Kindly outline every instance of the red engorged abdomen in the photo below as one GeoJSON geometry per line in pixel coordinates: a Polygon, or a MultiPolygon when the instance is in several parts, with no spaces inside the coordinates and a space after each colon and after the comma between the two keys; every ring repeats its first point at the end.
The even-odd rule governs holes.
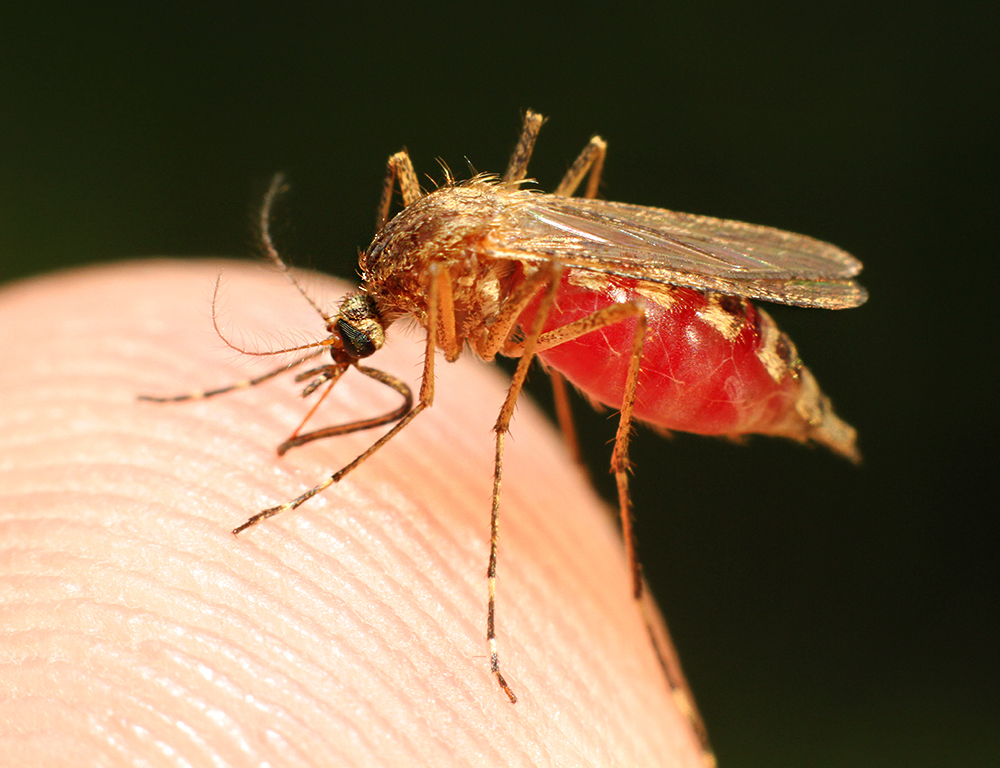
{"type": "MultiPolygon", "coordinates": [[[[613,303],[637,300],[644,302],[648,324],[634,408],[635,418],[669,429],[704,434],[724,434],[801,432],[801,418],[794,410],[799,391],[794,350],[767,315],[742,298],[715,295],[684,288],[660,286],[639,293],[636,281],[599,279],[604,284],[599,290],[573,283],[573,274],[564,275],[555,304],[545,324],[546,331],[571,323],[613,303]]],[[[592,399],[614,408],[621,407],[637,320],[629,318],[543,352],[539,356],[546,365],[558,371],[592,399]]],[[[521,315],[520,324],[527,333],[539,305],[537,300],[521,315]]]]}

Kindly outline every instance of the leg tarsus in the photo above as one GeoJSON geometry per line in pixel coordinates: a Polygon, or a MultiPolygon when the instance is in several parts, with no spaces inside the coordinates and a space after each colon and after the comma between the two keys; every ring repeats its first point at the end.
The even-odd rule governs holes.
{"type": "Polygon", "coordinates": [[[519,361],[494,428],[496,440],[494,478],[491,513],[490,553],[487,572],[488,590],[487,638],[490,651],[492,673],[513,704],[518,699],[501,675],[495,628],[497,565],[498,560],[500,497],[504,443],[519,395],[523,388],[524,382],[535,351],[535,347],[546,319],[552,308],[561,277],[561,269],[555,264],[548,276],[547,290],[524,343],[524,351],[519,361]]]}
{"type": "Polygon", "coordinates": [[[217,389],[206,391],[192,392],[181,395],[163,397],[147,395],[138,395],[136,399],[140,401],[163,403],[206,399],[238,390],[246,389],[260,384],[292,369],[323,353],[323,349],[319,349],[282,366],[254,378],[243,380],[217,389]]]}
{"type": "Polygon", "coordinates": [[[525,178],[527,171],[527,166],[531,156],[538,133],[545,119],[538,113],[528,110],[525,115],[521,135],[509,161],[508,167],[503,177],[503,181],[507,183],[520,182],[525,178]]]}
{"type": "Polygon", "coordinates": [[[584,198],[591,199],[596,197],[606,155],[607,143],[599,136],[594,135],[574,162],[554,192],[558,196],[572,196],[585,176],[589,171],[590,176],[584,198]]]}

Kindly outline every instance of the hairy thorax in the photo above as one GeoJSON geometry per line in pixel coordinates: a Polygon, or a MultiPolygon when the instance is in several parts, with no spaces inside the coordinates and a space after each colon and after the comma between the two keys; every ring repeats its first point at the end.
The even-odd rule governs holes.
{"type": "Polygon", "coordinates": [[[426,326],[429,273],[433,264],[449,272],[455,311],[456,333],[475,350],[494,320],[502,299],[506,295],[513,272],[512,262],[494,255],[495,233],[511,226],[521,202],[531,194],[487,177],[476,177],[470,181],[441,187],[407,206],[380,231],[360,260],[364,291],[373,297],[380,315],[387,323],[409,314],[426,326]]]}

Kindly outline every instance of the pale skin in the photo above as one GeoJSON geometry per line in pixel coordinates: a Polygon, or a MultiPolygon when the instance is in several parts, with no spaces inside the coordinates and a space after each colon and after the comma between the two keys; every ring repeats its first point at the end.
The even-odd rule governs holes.
{"type": "MultiPolygon", "coordinates": [[[[214,279],[222,270],[225,326],[260,348],[323,335],[315,314],[279,276],[242,264],[159,262],[69,273],[7,287],[0,294],[0,403],[0,763],[13,765],[132,764],[324,765],[702,765],[700,747],[668,686],[636,605],[624,548],[611,516],[561,446],[555,430],[525,400],[518,404],[504,458],[502,551],[497,584],[506,675],[520,697],[516,706],[497,688],[483,643],[494,423],[507,388],[499,373],[465,355],[453,365],[438,359],[434,405],[356,471],[306,504],[233,537],[231,530],[256,511],[291,499],[364,450],[381,431],[339,437],[274,454],[309,408],[289,376],[213,400],[167,405],[135,402],[137,393],[170,394],[226,384],[265,370],[226,349],[211,329],[209,301],[214,279]]],[[[397,407],[399,395],[349,371],[309,426],[374,415],[397,407]]],[[[370,363],[419,386],[423,348],[420,333],[393,326],[389,342],[370,363]]],[[[335,300],[347,287],[311,276],[317,299],[335,300]]]]}

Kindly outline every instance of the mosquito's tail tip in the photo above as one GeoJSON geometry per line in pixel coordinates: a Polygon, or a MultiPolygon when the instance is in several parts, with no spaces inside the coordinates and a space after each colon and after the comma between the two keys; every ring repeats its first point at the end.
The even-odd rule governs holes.
{"type": "Polygon", "coordinates": [[[799,371],[800,391],[796,407],[797,414],[805,423],[805,439],[824,446],[855,464],[860,464],[863,459],[857,447],[857,430],[837,416],[828,397],[821,392],[815,379],[807,368],[803,367],[799,371]]]}
{"type": "Polygon", "coordinates": [[[862,461],[862,457],[857,445],[857,430],[837,416],[833,411],[828,399],[824,397],[822,405],[822,414],[821,419],[818,423],[811,425],[809,436],[811,440],[842,456],[854,464],[859,465],[862,461]]]}

